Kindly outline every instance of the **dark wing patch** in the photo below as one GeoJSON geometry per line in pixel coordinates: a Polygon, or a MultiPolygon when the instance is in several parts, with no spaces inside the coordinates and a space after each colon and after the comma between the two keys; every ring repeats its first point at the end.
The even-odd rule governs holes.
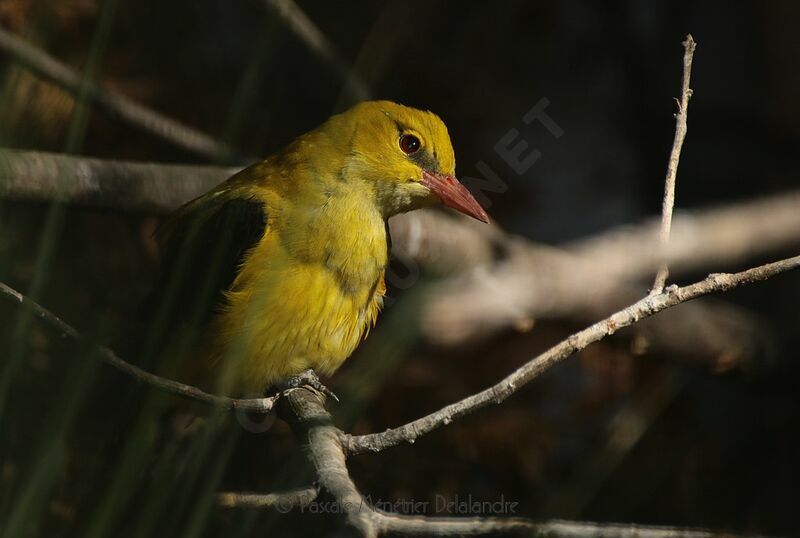
{"type": "Polygon", "coordinates": [[[180,326],[196,331],[201,329],[219,309],[224,299],[224,292],[230,288],[246,253],[263,237],[267,223],[267,216],[263,203],[253,199],[231,199],[218,201],[213,198],[205,197],[180,209],[174,217],[164,223],[157,233],[163,256],[162,270],[147,308],[155,325],[151,328],[153,341],[162,343],[180,326]]]}

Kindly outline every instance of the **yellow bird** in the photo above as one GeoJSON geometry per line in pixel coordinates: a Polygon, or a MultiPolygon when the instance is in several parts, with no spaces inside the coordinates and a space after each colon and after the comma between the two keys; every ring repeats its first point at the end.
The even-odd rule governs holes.
{"type": "Polygon", "coordinates": [[[158,232],[168,269],[167,286],[161,293],[161,319],[178,318],[181,329],[161,323],[169,332],[175,349],[193,365],[194,381],[231,394],[259,394],[269,387],[308,384],[324,390],[315,373],[331,376],[346,359],[375,322],[385,293],[384,274],[388,261],[388,217],[438,202],[485,222],[489,217],[469,192],[455,177],[455,157],[446,126],[437,115],[386,101],[363,102],[294,140],[280,152],[255,164],[177,210],[158,232]]]}

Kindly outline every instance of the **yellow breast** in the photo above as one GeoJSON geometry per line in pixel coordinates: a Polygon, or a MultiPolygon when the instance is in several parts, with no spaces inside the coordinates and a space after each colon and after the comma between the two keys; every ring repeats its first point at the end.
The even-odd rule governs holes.
{"type": "Polygon", "coordinates": [[[352,352],[377,318],[385,291],[383,277],[388,255],[385,225],[382,217],[359,200],[357,195],[332,196],[321,204],[289,204],[285,199],[277,200],[274,193],[265,193],[269,218],[266,235],[246,258],[228,296],[227,306],[215,320],[212,350],[216,368],[222,368],[219,378],[224,388],[239,393],[261,392],[271,384],[311,368],[323,375],[331,375],[352,352]]]}

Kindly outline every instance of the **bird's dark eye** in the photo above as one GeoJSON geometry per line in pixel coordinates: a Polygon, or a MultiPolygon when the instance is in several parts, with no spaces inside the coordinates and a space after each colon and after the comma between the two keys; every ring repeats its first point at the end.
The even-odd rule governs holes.
{"type": "Polygon", "coordinates": [[[420,149],[421,143],[418,137],[410,134],[405,134],[400,137],[399,142],[400,149],[406,154],[409,155],[416,153],[420,149]]]}

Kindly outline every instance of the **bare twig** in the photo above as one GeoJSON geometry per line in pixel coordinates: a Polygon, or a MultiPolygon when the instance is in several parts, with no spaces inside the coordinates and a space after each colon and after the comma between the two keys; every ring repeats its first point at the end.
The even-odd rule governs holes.
{"type": "MultiPolygon", "coordinates": [[[[676,177],[681,151],[687,130],[688,104],[693,92],[690,86],[691,67],[696,44],[690,33],[682,44],[684,48],[683,67],[683,76],[681,98],[678,104],[678,111],[676,115],[676,126],[673,145],[670,155],[666,176],[662,212],[662,221],[660,235],[660,244],[663,256],[669,243],[675,194],[676,177]]],[[[663,290],[669,272],[667,264],[664,260],[658,270],[650,294],[658,294],[663,290]]]]}
{"type": "Polygon", "coordinates": [[[373,520],[379,534],[390,533],[406,536],[469,536],[492,535],[514,536],[519,535],[534,536],[547,532],[549,524],[540,524],[520,518],[476,517],[435,517],[392,514],[383,511],[375,510],[373,520]]]}
{"type": "MultiPolygon", "coordinates": [[[[127,122],[193,153],[209,158],[230,158],[236,156],[232,149],[206,134],[146,107],[125,96],[91,83],[82,87],[90,99],[105,110],[127,122]]],[[[0,27],[0,49],[12,56],[15,60],[41,77],[62,87],[71,93],[76,94],[81,90],[81,76],[71,68],[39,49],[0,27]]]]}
{"type": "Polygon", "coordinates": [[[553,536],[561,538],[712,538],[716,537],[723,538],[733,538],[740,535],[728,532],[723,532],[700,529],[660,526],[643,526],[632,524],[611,524],[556,520],[542,525],[541,531],[546,536],[553,536]]]}
{"type": "MultiPolygon", "coordinates": [[[[157,389],[185,398],[208,404],[219,406],[229,410],[237,410],[250,412],[267,413],[272,409],[278,397],[274,396],[264,398],[244,399],[238,399],[215,395],[207,393],[195,387],[161,377],[141,369],[120,358],[114,351],[107,347],[94,344],[93,350],[107,363],[122,372],[157,389]]],[[[83,337],[77,330],[37,303],[4,283],[0,282],[0,294],[28,309],[37,317],[58,331],[63,337],[76,341],[83,341],[83,337]]]]}
{"type": "Polygon", "coordinates": [[[282,492],[264,494],[252,493],[226,492],[217,494],[217,505],[223,508],[247,508],[274,509],[283,514],[294,509],[303,509],[313,502],[319,494],[319,488],[315,485],[282,492]]]}
{"type": "Polygon", "coordinates": [[[369,99],[370,93],[366,85],[343,58],[331,41],[326,37],[318,27],[293,0],[262,0],[262,3],[275,13],[286,23],[290,30],[296,34],[310,50],[332,69],[343,81],[347,91],[355,102],[369,99]]]}
{"type": "Polygon", "coordinates": [[[493,535],[510,535],[543,536],[555,538],[735,538],[738,534],[700,529],[660,526],[648,526],[632,524],[611,524],[558,520],[540,523],[516,518],[501,519],[497,518],[441,518],[402,516],[379,513],[378,523],[381,531],[397,533],[406,536],[473,536],[486,534],[493,535]]]}
{"type": "Polygon", "coordinates": [[[676,305],[708,294],[727,290],[746,284],[766,279],[779,273],[800,267],[800,256],[790,258],[733,274],[719,273],[709,275],[706,279],[684,287],[673,286],[657,294],[647,296],[636,303],[577,333],[528,362],[498,383],[480,392],[407,424],[381,433],[358,436],[345,435],[342,442],[350,454],[377,452],[402,443],[412,443],[421,436],[490,404],[498,404],[553,365],[587,346],[643,319],[676,305]]]}

